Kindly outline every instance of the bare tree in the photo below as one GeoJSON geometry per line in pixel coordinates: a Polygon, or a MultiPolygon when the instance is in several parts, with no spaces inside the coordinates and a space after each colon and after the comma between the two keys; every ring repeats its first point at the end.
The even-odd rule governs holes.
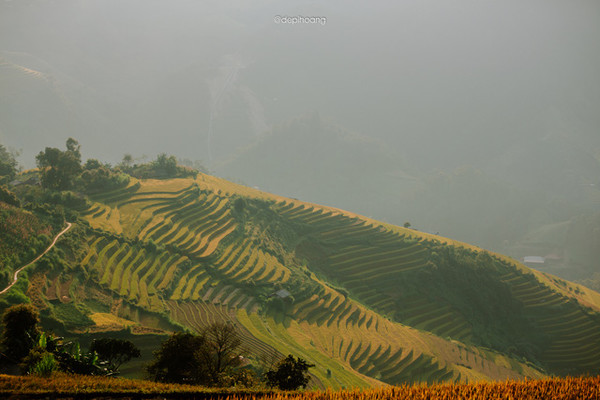
{"type": "Polygon", "coordinates": [[[242,342],[234,325],[230,323],[213,323],[203,331],[203,335],[206,341],[204,346],[199,350],[199,356],[207,369],[212,384],[219,385],[224,377],[241,364],[242,356],[241,346],[242,342]]]}

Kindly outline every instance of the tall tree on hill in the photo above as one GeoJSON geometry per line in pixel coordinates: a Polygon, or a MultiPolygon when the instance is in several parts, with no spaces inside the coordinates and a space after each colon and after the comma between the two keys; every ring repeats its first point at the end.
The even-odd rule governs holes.
{"type": "Polygon", "coordinates": [[[70,189],[73,185],[75,177],[79,175],[82,171],[81,162],[80,145],[75,139],[69,138],[66,143],[67,151],[62,151],[56,148],[45,147],[45,151],[39,153],[36,157],[36,162],[41,171],[41,177],[42,185],[47,188],[57,190],[63,190],[70,189]]]}
{"type": "Polygon", "coordinates": [[[205,338],[205,345],[200,348],[199,356],[207,369],[211,384],[220,386],[223,377],[232,373],[234,369],[241,364],[241,354],[240,347],[242,343],[236,330],[232,324],[222,323],[214,323],[204,330],[203,335],[205,338]]]}

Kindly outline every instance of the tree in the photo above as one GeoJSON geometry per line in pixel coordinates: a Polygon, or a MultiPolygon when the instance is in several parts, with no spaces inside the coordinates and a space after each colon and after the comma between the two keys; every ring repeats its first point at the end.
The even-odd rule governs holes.
{"type": "Polygon", "coordinates": [[[266,373],[267,384],[271,387],[276,387],[282,390],[296,390],[301,387],[306,388],[310,378],[308,375],[308,369],[315,366],[315,365],[307,363],[306,361],[299,357],[296,359],[291,354],[282,360],[272,369],[266,373]]]}
{"type": "Polygon", "coordinates": [[[177,160],[173,155],[169,156],[165,153],[162,153],[157,156],[157,159],[153,163],[155,169],[159,171],[164,173],[167,177],[174,177],[177,173],[177,160]]]}
{"type": "Polygon", "coordinates": [[[5,182],[12,180],[15,176],[18,170],[18,164],[16,160],[15,155],[7,150],[4,146],[0,144],[0,183],[5,182]]]}
{"type": "Polygon", "coordinates": [[[198,351],[204,346],[205,342],[204,337],[188,333],[177,332],[171,335],[166,341],[162,343],[160,349],[154,352],[155,358],[147,367],[147,372],[151,379],[159,382],[176,383],[199,383],[205,375],[204,367],[198,356],[198,351]]]}
{"type": "Polygon", "coordinates": [[[230,323],[213,323],[202,332],[205,339],[204,346],[200,347],[199,355],[200,359],[206,367],[210,384],[220,386],[224,377],[231,374],[235,368],[241,364],[241,356],[240,347],[242,343],[234,326],[230,323]]]}
{"type": "Polygon", "coordinates": [[[77,140],[76,140],[72,138],[68,138],[66,142],[67,151],[74,155],[77,158],[81,161],[81,157],[80,150],[81,147],[77,140]]]}
{"type": "Polygon", "coordinates": [[[241,363],[241,341],[233,325],[224,323],[214,323],[203,330],[202,335],[194,335],[190,333],[175,333],[162,343],[160,349],[154,353],[155,358],[146,369],[151,379],[162,382],[203,384],[220,386],[237,379],[236,369],[241,363]]]}
{"type": "Polygon", "coordinates": [[[80,180],[81,185],[84,191],[88,193],[112,190],[118,187],[126,186],[129,181],[129,177],[122,173],[112,171],[109,166],[101,165],[97,160],[89,159],[85,165],[85,170],[81,173],[80,180]]]}
{"type": "Polygon", "coordinates": [[[78,143],[75,139],[69,138],[66,143],[67,151],[62,151],[56,148],[45,147],[45,151],[39,153],[36,157],[36,162],[41,171],[41,177],[42,185],[47,188],[59,190],[65,190],[72,187],[74,179],[82,171],[81,162],[80,147],[78,143]]]}
{"type": "Polygon", "coordinates": [[[132,167],[133,163],[134,160],[132,155],[130,154],[125,154],[121,162],[118,166],[120,169],[126,172],[131,172],[132,167]]]}
{"type": "Polygon", "coordinates": [[[4,328],[0,342],[3,354],[7,361],[13,364],[19,364],[28,354],[38,340],[41,333],[39,326],[39,313],[32,305],[19,304],[9,308],[4,312],[3,319],[4,328]]]}
{"type": "Polygon", "coordinates": [[[0,202],[4,202],[10,205],[17,206],[15,207],[20,207],[20,201],[15,194],[6,188],[2,186],[0,186],[0,202]]]}
{"type": "Polygon", "coordinates": [[[91,170],[103,167],[103,165],[96,159],[88,159],[85,164],[84,167],[85,170],[91,170]]]}
{"type": "Polygon", "coordinates": [[[129,361],[133,358],[139,358],[141,355],[140,351],[131,341],[112,338],[102,338],[93,340],[90,348],[90,352],[96,352],[100,359],[107,361],[110,369],[114,372],[117,372],[121,365],[129,361]]]}

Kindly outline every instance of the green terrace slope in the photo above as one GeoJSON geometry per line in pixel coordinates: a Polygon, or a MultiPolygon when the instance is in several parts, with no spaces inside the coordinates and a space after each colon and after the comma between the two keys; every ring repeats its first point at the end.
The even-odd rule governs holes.
{"type": "Polygon", "coordinates": [[[41,219],[32,213],[21,208],[0,201],[0,289],[4,289],[12,280],[14,271],[32,260],[50,244],[51,236],[57,231],[59,226],[53,226],[51,218],[41,219]]]}
{"type": "Polygon", "coordinates": [[[125,318],[147,328],[169,330],[168,324],[156,324],[162,318],[197,331],[213,321],[230,321],[238,327],[248,349],[254,358],[293,353],[315,364],[313,383],[319,386],[361,387],[383,383],[458,381],[517,378],[597,371],[600,367],[600,295],[578,285],[532,271],[514,261],[459,242],[382,223],[341,210],[275,196],[202,174],[196,179],[134,180],[125,188],[97,195],[82,215],[90,225],[79,264],[86,273],[89,289],[72,295],[87,305],[105,302],[91,316],[96,326],[87,326],[87,330],[101,329],[112,314],[117,325],[125,318]]]}

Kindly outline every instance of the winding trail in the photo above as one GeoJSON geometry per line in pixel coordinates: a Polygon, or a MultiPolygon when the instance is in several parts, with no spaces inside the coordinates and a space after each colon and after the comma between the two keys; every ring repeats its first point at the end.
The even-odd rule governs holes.
{"type": "Polygon", "coordinates": [[[32,261],[18,269],[14,274],[13,281],[11,284],[4,289],[0,291],[0,296],[6,292],[16,283],[18,279],[18,275],[23,269],[36,262],[41,258],[49,251],[53,248],[59,238],[71,228],[72,224],[73,223],[67,222],[67,227],[62,231],[56,235],[53,241],[47,249],[32,261]]]}

